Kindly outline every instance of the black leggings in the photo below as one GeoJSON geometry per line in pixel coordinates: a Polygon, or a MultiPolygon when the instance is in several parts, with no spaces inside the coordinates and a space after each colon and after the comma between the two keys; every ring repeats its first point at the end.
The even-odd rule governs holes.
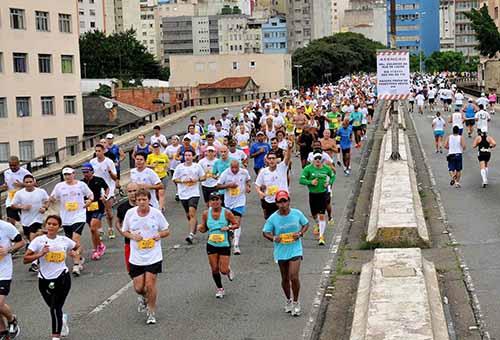
{"type": "Polygon", "coordinates": [[[71,278],[68,272],[64,272],[58,278],[49,280],[40,278],[39,281],[39,289],[44,300],[50,309],[52,324],[52,334],[60,334],[62,329],[63,313],[62,309],[71,287],[71,278]]]}

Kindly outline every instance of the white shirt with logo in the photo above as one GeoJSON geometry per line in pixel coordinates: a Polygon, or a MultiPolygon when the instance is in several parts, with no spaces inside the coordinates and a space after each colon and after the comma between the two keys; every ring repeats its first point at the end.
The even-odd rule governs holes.
{"type": "MultiPolygon", "coordinates": [[[[0,220],[0,247],[8,249],[11,245],[13,241],[19,233],[16,228],[9,223],[4,221],[0,220]]],[[[12,278],[13,268],[12,257],[10,253],[0,258],[0,280],[11,280],[12,278]]]]}
{"type": "Polygon", "coordinates": [[[264,191],[266,195],[264,198],[266,202],[271,203],[275,203],[275,196],[278,190],[284,190],[288,191],[288,186],[287,177],[288,165],[283,161],[279,163],[274,171],[271,171],[268,166],[260,171],[255,182],[259,187],[266,186],[264,191]]]}
{"type": "Polygon", "coordinates": [[[108,197],[113,197],[116,187],[115,179],[114,181],[109,173],[110,170],[115,176],[117,173],[116,166],[112,160],[106,157],[105,157],[103,161],[99,161],[97,157],[89,161],[94,170],[94,175],[101,178],[105,181],[109,188],[109,192],[108,197]]]}
{"type": "Polygon", "coordinates": [[[55,239],[51,239],[45,235],[36,237],[29,245],[28,248],[29,249],[36,253],[41,252],[45,245],[49,245],[49,253],[39,259],[39,272],[38,277],[49,280],[58,278],[63,273],[68,271],[68,268],[65,262],[68,256],[68,252],[75,248],[76,243],[68,237],[57,235],[55,239]]]}
{"type": "Polygon", "coordinates": [[[201,166],[197,163],[192,163],[189,167],[185,163],[181,163],[176,168],[172,179],[175,180],[179,179],[183,181],[190,180],[194,180],[194,183],[187,184],[185,183],[178,183],[177,188],[178,195],[181,200],[185,200],[189,199],[193,197],[200,197],[200,192],[198,182],[199,179],[205,175],[205,172],[201,166]]]}
{"type": "Polygon", "coordinates": [[[49,198],[48,194],[44,189],[38,188],[34,188],[34,190],[30,192],[25,189],[22,189],[16,193],[12,202],[13,205],[29,205],[32,207],[28,210],[20,210],[21,224],[26,227],[30,226],[34,223],[43,223],[43,214],[38,211],[49,198]]]}
{"type": "Polygon", "coordinates": [[[60,213],[63,225],[72,225],[76,223],[86,223],[86,217],[85,198],[89,199],[93,198],[93,194],[89,187],[83,181],[76,181],[76,184],[70,185],[65,182],[58,183],[53,190],[51,196],[57,199],[60,203],[60,213]]]}
{"type": "Polygon", "coordinates": [[[31,174],[29,171],[24,168],[20,167],[15,173],[11,169],[7,169],[4,173],[5,183],[7,185],[8,195],[6,199],[6,207],[10,207],[12,203],[11,202],[14,197],[15,193],[20,189],[15,186],[14,183],[18,182],[23,183],[24,177],[29,174],[31,174]]]}
{"type": "MultiPolygon", "coordinates": [[[[140,172],[136,167],[130,171],[130,182],[139,184],[156,185],[162,182],[159,177],[153,170],[149,168],[145,168],[140,172]]],[[[156,190],[152,189],[153,190],[149,190],[151,196],[150,203],[154,208],[159,208],[159,204],[158,200],[156,196],[156,190]]]]}
{"type": "Polygon", "coordinates": [[[250,181],[250,175],[246,169],[240,169],[235,175],[232,171],[231,168],[227,168],[221,175],[217,183],[223,185],[231,183],[237,183],[239,187],[233,188],[226,188],[224,192],[224,206],[230,209],[246,206],[246,185],[247,181],[250,181]]]}

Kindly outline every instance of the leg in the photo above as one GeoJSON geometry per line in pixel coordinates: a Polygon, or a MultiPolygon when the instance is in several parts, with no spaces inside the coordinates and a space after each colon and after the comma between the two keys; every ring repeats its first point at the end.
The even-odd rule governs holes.
{"type": "Polygon", "coordinates": [[[157,288],[156,283],[157,285],[157,274],[153,273],[146,272],[144,276],[145,276],[144,282],[145,286],[145,295],[147,303],[148,308],[150,312],[154,313],[156,310],[157,288]]]}
{"type": "Polygon", "coordinates": [[[90,222],[90,227],[92,244],[94,250],[97,250],[99,245],[101,244],[101,241],[99,235],[99,230],[101,227],[101,222],[100,220],[96,218],[92,218],[90,222]]]}
{"type": "Polygon", "coordinates": [[[219,255],[218,264],[219,270],[222,275],[229,275],[230,269],[230,256],[219,255]]]}
{"type": "Polygon", "coordinates": [[[165,208],[165,191],[164,189],[160,189],[159,191],[158,189],[158,194],[160,210],[162,210],[162,212],[165,208]]]}
{"type": "Polygon", "coordinates": [[[324,234],[326,227],[326,217],[324,213],[325,212],[318,214],[319,220],[318,224],[319,226],[319,235],[320,239],[324,238],[324,234]]]}
{"type": "Polygon", "coordinates": [[[239,246],[239,242],[241,233],[241,216],[235,216],[235,217],[237,221],[239,226],[240,226],[238,229],[234,230],[234,236],[233,245],[235,246],[239,246]]]}
{"type": "Polygon", "coordinates": [[[109,198],[105,203],[105,211],[108,224],[108,236],[114,235],[113,226],[113,212],[112,207],[114,202],[114,198],[109,198]]]}
{"type": "Polygon", "coordinates": [[[222,282],[219,267],[219,254],[209,254],[208,257],[209,264],[211,268],[212,276],[217,288],[221,289],[222,287],[223,289],[222,282]]]}
{"type": "Polygon", "coordinates": [[[281,276],[282,281],[281,282],[283,291],[285,295],[287,300],[291,300],[291,290],[289,276],[289,267],[290,261],[285,261],[287,262],[279,263],[279,265],[281,276]]]}
{"type": "Polygon", "coordinates": [[[0,295],[0,313],[3,317],[0,318],[0,333],[6,330],[6,324],[5,326],[4,318],[8,320],[12,320],[13,319],[12,314],[10,308],[6,303],[6,296],[2,295],[0,295]]]}
{"type": "Polygon", "coordinates": [[[295,261],[291,261],[289,262],[288,273],[288,278],[291,283],[291,285],[293,293],[293,300],[294,302],[298,302],[300,290],[300,283],[299,276],[301,260],[295,260],[295,261]]]}
{"type": "Polygon", "coordinates": [[[73,258],[74,260],[74,264],[78,264],[79,265],[81,261],[81,257],[80,255],[82,252],[82,247],[80,242],[81,236],[81,235],[75,232],[73,232],[72,240],[79,244],[80,244],[80,248],[76,254],[73,258]]]}
{"type": "Polygon", "coordinates": [[[188,218],[189,228],[191,233],[194,234],[196,234],[196,226],[197,222],[196,213],[196,207],[189,206],[188,218]]]}
{"type": "Polygon", "coordinates": [[[140,295],[145,296],[146,292],[145,285],[145,274],[143,274],[133,278],[133,283],[134,289],[138,295],[140,295]]]}

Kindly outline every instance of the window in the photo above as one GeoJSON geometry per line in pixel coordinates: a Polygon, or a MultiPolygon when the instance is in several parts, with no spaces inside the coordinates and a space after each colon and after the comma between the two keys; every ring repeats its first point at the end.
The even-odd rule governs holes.
{"type": "Polygon", "coordinates": [[[10,18],[11,28],[14,29],[26,29],[25,24],[25,11],[22,9],[11,8],[10,11],[10,18]]]}
{"type": "Polygon", "coordinates": [[[39,65],[39,72],[42,73],[51,73],[51,55],[49,54],[40,54],[38,55],[39,65]]]}
{"type": "Polygon", "coordinates": [[[52,96],[42,96],[41,99],[42,116],[43,115],[55,115],[54,106],[54,97],[52,96]]]}
{"type": "Polygon", "coordinates": [[[6,97],[0,97],[0,118],[7,118],[8,116],[7,108],[7,104],[6,97]]]}
{"type": "Polygon", "coordinates": [[[66,145],[67,149],[66,150],[67,155],[75,155],[77,151],[78,141],[78,136],[70,136],[66,137],[66,145]]]}
{"type": "Polygon", "coordinates": [[[71,55],[62,55],[61,58],[61,69],[62,73],[73,73],[73,56],[71,55]]]}
{"type": "Polygon", "coordinates": [[[256,62],[254,61],[250,61],[249,66],[251,68],[255,68],[256,66],[256,62]]]}
{"type": "Polygon", "coordinates": [[[85,29],[85,21],[80,21],[80,27],[81,29],[85,29]]]}
{"type": "Polygon", "coordinates": [[[3,71],[3,54],[4,53],[0,52],[0,73],[4,72],[3,71]]]}
{"type": "Polygon", "coordinates": [[[239,68],[239,62],[234,62],[231,64],[233,64],[232,66],[233,70],[238,70],[239,68]]]}
{"type": "Polygon", "coordinates": [[[7,162],[10,157],[10,146],[8,142],[4,142],[6,143],[0,143],[0,162],[7,162]]]}
{"type": "Polygon", "coordinates": [[[27,54],[25,53],[13,53],[13,64],[14,72],[17,73],[26,73],[27,71],[27,54]]]}
{"type": "Polygon", "coordinates": [[[39,11],[35,11],[36,25],[36,30],[38,31],[42,31],[47,32],[50,30],[49,27],[49,13],[47,12],[39,11]]]}
{"type": "Polygon", "coordinates": [[[67,114],[76,114],[76,96],[64,96],[64,112],[67,114]]]}
{"type": "Polygon", "coordinates": [[[57,151],[58,147],[57,146],[57,138],[49,138],[43,140],[44,150],[44,155],[53,154],[57,151]]]}
{"type": "Polygon", "coordinates": [[[95,10],[94,9],[90,9],[89,11],[89,15],[91,16],[95,16],[96,14],[95,10]]]}
{"type": "Polygon", "coordinates": [[[34,159],[34,142],[33,140],[30,140],[26,141],[19,141],[19,152],[20,160],[23,161],[29,161],[33,159],[34,159]]]}
{"type": "Polygon", "coordinates": [[[71,15],[69,14],[61,14],[60,12],[59,17],[59,31],[63,33],[71,33],[71,15]]]}
{"type": "Polygon", "coordinates": [[[90,22],[90,26],[91,28],[95,28],[96,27],[95,22],[90,22]]]}
{"type": "Polygon", "coordinates": [[[31,115],[30,108],[30,97],[16,97],[16,108],[17,116],[20,117],[28,117],[31,115]]]}

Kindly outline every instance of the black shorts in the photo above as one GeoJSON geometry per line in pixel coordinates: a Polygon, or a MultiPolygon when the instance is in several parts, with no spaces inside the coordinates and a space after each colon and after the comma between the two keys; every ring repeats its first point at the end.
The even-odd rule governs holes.
{"type": "Polygon", "coordinates": [[[96,219],[100,221],[105,216],[105,212],[94,211],[92,212],[87,212],[86,215],[86,220],[89,225],[90,225],[92,219],[96,219]]]}
{"type": "Polygon", "coordinates": [[[157,274],[162,272],[162,261],[160,261],[153,264],[141,266],[130,263],[130,269],[129,274],[131,278],[133,278],[137,277],[146,273],[146,272],[154,274],[157,274]]]}
{"type": "Polygon", "coordinates": [[[196,209],[197,209],[200,197],[196,196],[197,197],[192,197],[186,200],[180,200],[183,207],[186,213],[190,212],[189,211],[189,208],[192,207],[196,209]]]}
{"type": "Polygon", "coordinates": [[[303,256],[296,256],[289,259],[285,260],[278,260],[278,264],[284,264],[290,262],[298,261],[302,261],[303,260],[303,256]]]}
{"type": "Polygon", "coordinates": [[[314,217],[315,216],[319,214],[325,214],[327,205],[327,198],[328,192],[318,193],[314,193],[310,192],[309,195],[309,201],[311,213],[314,217]]]}
{"type": "Polygon", "coordinates": [[[347,155],[350,154],[350,148],[346,148],[348,149],[341,149],[342,154],[345,155],[343,154],[347,155]]]}
{"type": "Polygon", "coordinates": [[[66,236],[71,239],[73,235],[73,233],[78,233],[76,234],[82,235],[83,230],[85,225],[85,222],[80,222],[70,225],[63,225],[63,227],[65,235],[66,236]]]}
{"type": "Polygon", "coordinates": [[[489,162],[491,157],[491,153],[489,152],[479,152],[478,157],[479,162],[483,161],[487,163],[488,162],[489,162]]]}
{"type": "Polygon", "coordinates": [[[10,292],[11,280],[0,280],[0,295],[3,296],[8,296],[10,292]]]}
{"type": "Polygon", "coordinates": [[[7,207],[6,209],[7,217],[13,219],[18,222],[20,221],[20,214],[19,210],[11,208],[12,207],[7,207]]]}
{"type": "Polygon", "coordinates": [[[428,100],[429,104],[433,104],[435,100],[433,99],[435,98],[429,98],[428,100]]]}
{"type": "Polygon", "coordinates": [[[231,247],[217,247],[207,243],[207,245],[206,250],[208,255],[217,254],[223,256],[230,256],[231,254],[231,247]]]}
{"type": "Polygon", "coordinates": [[[206,203],[210,202],[209,201],[210,194],[217,191],[216,187],[209,187],[201,186],[202,190],[202,192],[205,204],[206,203]]]}
{"type": "Polygon", "coordinates": [[[445,99],[443,100],[445,104],[450,105],[452,104],[452,99],[445,99]]]}
{"type": "Polygon", "coordinates": [[[362,130],[362,126],[361,125],[359,126],[353,126],[352,128],[353,132],[359,131],[362,130]]]}
{"type": "Polygon", "coordinates": [[[374,109],[372,108],[368,108],[368,116],[373,117],[374,113],[374,109]]]}
{"type": "Polygon", "coordinates": [[[271,203],[270,203],[264,200],[266,199],[261,199],[261,206],[264,212],[264,215],[265,219],[269,218],[272,214],[278,210],[277,204],[275,202],[271,203]]]}
{"type": "Polygon", "coordinates": [[[23,226],[23,232],[27,239],[28,238],[29,240],[30,233],[35,233],[42,228],[42,223],[35,222],[29,226],[23,226]]]}
{"type": "Polygon", "coordinates": [[[468,126],[474,126],[475,124],[475,119],[465,119],[465,125],[468,126]]]}

